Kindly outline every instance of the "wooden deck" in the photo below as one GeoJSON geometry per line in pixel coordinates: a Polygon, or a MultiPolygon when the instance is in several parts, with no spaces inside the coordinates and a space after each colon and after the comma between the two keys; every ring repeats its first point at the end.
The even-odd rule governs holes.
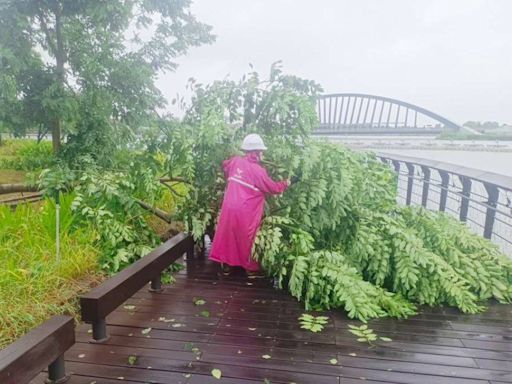
{"type": "MultiPolygon", "coordinates": [[[[77,328],[77,342],[66,355],[66,370],[72,374],[69,384],[169,383],[205,384],[212,383],[311,383],[318,384],[387,383],[492,384],[512,382],[512,306],[492,305],[486,313],[473,316],[463,315],[452,309],[423,309],[419,315],[407,320],[381,319],[371,322],[370,326],[379,335],[391,338],[392,342],[379,342],[374,349],[356,341],[356,337],[347,331],[347,325],[358,323],[347,319],[341,311],[326,312],[330,324],[319,334],[300,329],[297,319],[304,311],[300,304],[284,292],[274,290],[268,280],[249,280],[242,275],[219,277],[216,266],[201,260],[193,260],[177,277],[177,282],[158,295],[143,288],[107,318],[110,339],[104,344],[90,344],[89,326],[83,324],[77,328]],[[223,372],[220,381],[211,375],[212,368],[223,372]],[[205,299],[205,305],[194,305],[195,298],[205,299]]],[[[33,383],[43,383],[42,373],[33,383]]]]}

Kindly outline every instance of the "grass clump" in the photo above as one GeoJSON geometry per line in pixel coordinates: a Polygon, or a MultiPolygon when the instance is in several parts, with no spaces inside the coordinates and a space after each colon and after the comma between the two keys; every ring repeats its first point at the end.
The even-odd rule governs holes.
{"type": "Polygon", "coordinates": [[[37,171],[49,167],[54,164],[56,159],[53,154],[51,142],[43,141],[38,143],[36,140],[24,139],[3,140],[0,144],[0,168],[9,169],[28,171],[37,171]]]}
{"type": "Polygon", "coordinates": [[[14,211],[5,206],[0,206],[0,274],[0,348],[4,347],[31,329],[39,325],[54,314],[65,314],[76,315],[77,310],[76,301],[77,294],[90,286],[93,281],[99,278],[97,271],[98,250],[93,246],[96,236],[95,231],[90,226],[77,225],[74,214],[71,210],[72,196],[63,196],[61,203],[61,259],[57,262],[55,247],[55,205],[49,200],[40,205],[21,205],[14,211]]]}

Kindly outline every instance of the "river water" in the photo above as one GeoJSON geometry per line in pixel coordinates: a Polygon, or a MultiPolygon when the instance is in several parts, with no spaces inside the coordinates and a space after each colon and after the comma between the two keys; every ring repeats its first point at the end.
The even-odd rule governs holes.
{"type": "Polygon", "coordinates": [[[336,137],[332,136],[327,139],[336,142],[341,142],[350,147],[357,150],[367,150],[384,153],[395,154],[440,161],[510,176],[512,177],[512,142],[508,141],[459,141],[437,140],[433,137],[395,136],[354,136],[336,137]]]}

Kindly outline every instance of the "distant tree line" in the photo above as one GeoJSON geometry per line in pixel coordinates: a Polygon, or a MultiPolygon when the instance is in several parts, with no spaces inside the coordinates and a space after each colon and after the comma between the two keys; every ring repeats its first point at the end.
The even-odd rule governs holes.
{"type": "Polygon", "coordinates": [[[490,130],[494,129],[510,127],[512,128],[512,125],[504,123],[499,124],[501,123],[494,121],[483,121],[485,122],[477,121],[468,121],[463,124],[463,126],[464,126],[481,131],[490,130]]]}

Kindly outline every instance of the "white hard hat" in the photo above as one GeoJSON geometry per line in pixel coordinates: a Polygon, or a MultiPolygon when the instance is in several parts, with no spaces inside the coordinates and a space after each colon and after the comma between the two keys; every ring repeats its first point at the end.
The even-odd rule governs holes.
{"type": "Polygon", "coordinates": [[[266,150],[267,148],[259,134],[248,134],[244,139],[241,146],[241,149],[245,151],[266,150]]]}

